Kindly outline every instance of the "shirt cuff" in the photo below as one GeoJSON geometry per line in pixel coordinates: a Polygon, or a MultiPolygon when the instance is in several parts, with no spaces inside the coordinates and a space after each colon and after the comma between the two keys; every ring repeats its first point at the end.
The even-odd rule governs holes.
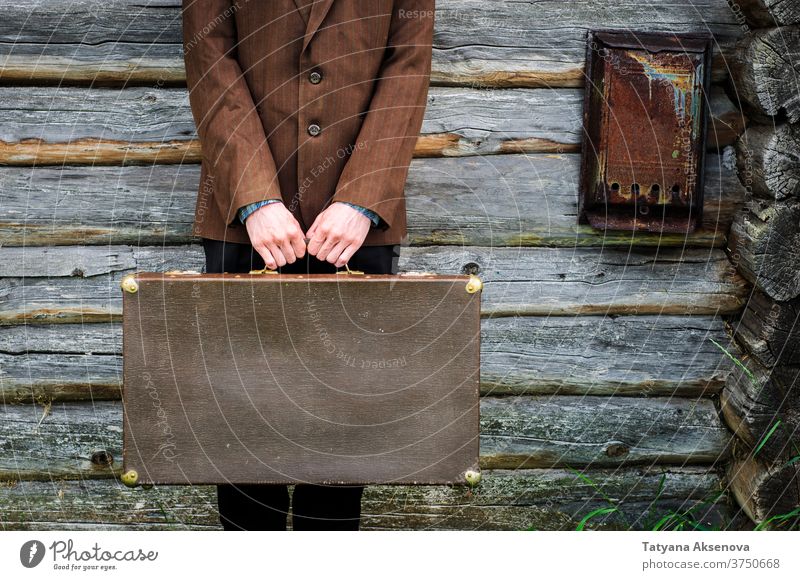
{"type": "Polygon", "coordinates": [[[241,207],[238,211],[239,220],[244,223],[248,216],[252,213],[257,209],[265,205],[276,202],[281,202],[281,200],[274,199],[270,199],[252,203],[241,207]]]}
{"type": "Polygon", "coordinates": [[[344,203],[352,207],[368,217],[372,222],[374,226],[378,225],[380,221],[380,217],[374,212],[368,209],[358,205],[348,202],[338,202],[340,203],[344,203]]]}

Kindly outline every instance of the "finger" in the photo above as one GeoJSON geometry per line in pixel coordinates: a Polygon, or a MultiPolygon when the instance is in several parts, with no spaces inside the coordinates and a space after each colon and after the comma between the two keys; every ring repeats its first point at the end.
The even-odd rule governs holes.
{"type": "Polygon", "coordinates": [[[324,239],[317,239],[315,236],[309,239],[307,246],[307,250],[310,255],[316,256],[318,251],[320,247],[324,241],[324,239]]]}
{"type": "Polygon", "coordinates": [[[347,264],[350,260],[359,247],[358,245],[354,244],[350,244],[344,249],[335,264],[337,268],[341,268],[347,264]]]}
{"type": "Polygon", "coordinates": [[[326,258],[327,261],[332,264],[338,264],[339,259],[341,255],[348,245],[348,243],[344,241],[341,241],[335,245],[328,254],[326,258]]]}
{"type": "Polygon", "coordinates": [[[280,249],[282,253],[286,259],[287,263],[294,263],[297,258],[294,251],[294,248],[289,237],[282,239],[280,245],[280,249]]]}
{"type": "Polygon", "coordinates": [[[257,250],[259,254],[262,258],[265,264],[268,269],[275,270],[277,266],[276,262],[272,254],[268,248],[264,246],[265,247],[259,247],[257,250]]]}
{"type": "Polygon", "coordinates": [[[281,250],[277,245],[273,243],[268,243],[267,247],[273,256],[278,267],[284,266],[287,262],[286,258],[281,250]]]}
{"type": "Polygon", "coordinates": [[[299,259],[303,258],[305,254],[306,248],[306,242],[301,232],[298,233],[290,238],[290,242],[292,247],[294,251],[295,256],[299,259]]]}
{"type": "Polygon", "coordinates": [[[317,252],[316,257],[321,261],[326,261],[327,257],[331,251],[337,244],[337,240],[331,237],[327,237],[321,245],[317,252]]]}
{"type": "Polygon", "coordinates": [[[318,256],[318,254],[322,247],[327,241],[327,237],[319,228],[312,235],[308,236],[310,239],[307,248],[308,252],[312,255],[318,256]]]}

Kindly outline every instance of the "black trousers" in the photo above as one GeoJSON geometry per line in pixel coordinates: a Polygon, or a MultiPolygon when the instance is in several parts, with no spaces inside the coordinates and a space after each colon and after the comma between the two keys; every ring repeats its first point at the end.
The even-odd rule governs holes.
{"type": "MultiPolygon", "coordinates": [[[[289,496],[287,485],[241,485],[227,484],[217,486],[220,520],[224,530],[286,530],[289,496]]],[[[292,499],[292,525],[294,530],[359,530],[363,486],[295,484],[292,499]]],[[[203,238],[207,273],[244,273],[264,267],[263,259],[250,245],[203,238]]],[[[350,268],[370,274],[393,274],[398,272],[399,245],[362,246],[347,263],[350,268]]],[[[302,259],[279,268],[280,273],[331,273],[336,271],[335,266],[307,254],[302,259]]]]}

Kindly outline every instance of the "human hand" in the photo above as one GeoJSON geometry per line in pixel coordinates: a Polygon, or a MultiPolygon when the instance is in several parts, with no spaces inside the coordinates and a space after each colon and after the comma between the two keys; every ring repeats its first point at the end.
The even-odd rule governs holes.
{"type": "Polygon", "coordinates": [[[356,251],[361,247],[370,229],[372,222],[368,217],[356,209],[344,203],[334,202],[318,215],[306,234],[309,239],[308,246],[308,253],[323,261],[327,261],[339,268],[345,265],[356,251]]]}
{"type": "Polygon", "coordinates": [[[253,248],[261,255],[267,268],[275,269],[288,263],[293,263],[305,255],[305,243],[303,233],[296,219],[283,203],[271,203],[262,206],[249,215],[245,221],[246,228],[253,248]]]}

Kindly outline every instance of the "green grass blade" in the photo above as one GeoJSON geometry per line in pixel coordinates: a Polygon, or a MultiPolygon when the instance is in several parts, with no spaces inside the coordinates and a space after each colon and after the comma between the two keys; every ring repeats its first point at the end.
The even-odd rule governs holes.
{"type": "Polygon", "coordinates": [[[764,527],[774,521],[782,521],[800,516],[800,508],[796,508],[791,511],[784,514],[780,514],[773,516],[762,522],[757,525],[754,529],[754,531],[760,531],[766,528],[764,527]]]}
{"type": "Polygon", "coordinates": [[[661,478],[659,482],[659,487],[657,493],[655,497],[648,507],[645,517],[645,528],[647,525],[647,523],[650,519],[654,508],[661,496],[665,487],[666,474],[662,474],[661,478]]]}
{"type": "Polygon", "coordinates": [[[799,460],[800,460],[800,455],[796,455],[788,460],[784,465],[783,467],[787,467],[795,463],[799,460]]]}
{"type": "Polygon", "coordinates": [[[586,523],[592,518],[598,515],[602,515],[618,511],[618,509],[614,507],[615,508],[599,508],[594,510],[582,518],[575,531],[584,531],[586,523]]]}
{"type": "Polygon", "coordinates": [[[760,385],[757,379],[754,375],[742,362],[742,361],[732,354],[720,344],[712,338],[708,339],[714,344],[730,359],[740,368],[743,370],[753,384],[760,389],[762,385],[760,385]]]}
{"type": "Polygon", "coordinates": [[[599,485],[590,478],[575,468],[568,466],[566,468],[576,474],[576,476],[586,482],[607,502],[613,506],[616,506],[615,502],[600,489],[599,485]]]}
{"type": "Polygon", "coordinates": [[[680,517],[674,512],[670,511],[660,519],[653,527],[651,531],[658,531],[670,521],[676,517],[680,517]]]}
{"type": "Polygon", "coordinates": [[[761,449],[767,441],[773,434],[777,428],[781,423],[780,418],[772,427],[756,448],[753,455],[755,456],[761,449]]]}

